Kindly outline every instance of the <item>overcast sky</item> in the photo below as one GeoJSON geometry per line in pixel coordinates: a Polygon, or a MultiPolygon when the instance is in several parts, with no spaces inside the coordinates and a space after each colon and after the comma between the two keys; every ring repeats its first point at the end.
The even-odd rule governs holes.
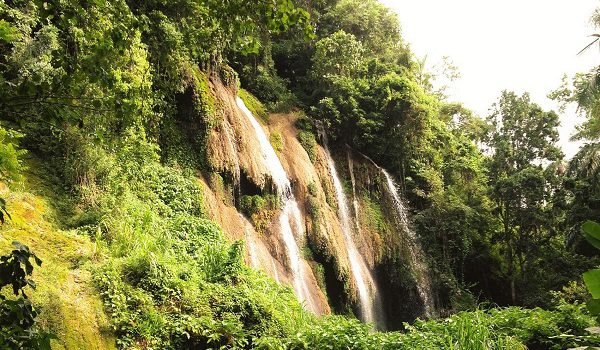
{"type": "MultiPolygon", "coordinates": [[[[399,14],[403,37],[409,42],[414,53],[419,57],[427,56],[427,63],[431,69],[444,56],[448,56],[459,69],[462,77],[453,83],[448,92],[451,100],[460,101],[481,116],[486,116],[490,107],[498,98],[502,90],[507,89],[521,93],[528,90],[535,102],[547,109],[557,109],[557,105],[546,97],[549,92],[559,87],[563,74],[572,75],[576,72],[587,71],[595,65],[600,64],[600,51],[597,47],[578,56],[577,54],[591,39],[589,35],[596,32],[589,23],[589,19],[595,8],[600,6],[599,0],[508,0],[500,1],[454,0],[380,0],[399,14]]],[[[561,144],[567,156],[572,156],[580,146],[568,141],[575,127],[581,120],[576,117],[574,109],[561,114],[561,144]]]]}

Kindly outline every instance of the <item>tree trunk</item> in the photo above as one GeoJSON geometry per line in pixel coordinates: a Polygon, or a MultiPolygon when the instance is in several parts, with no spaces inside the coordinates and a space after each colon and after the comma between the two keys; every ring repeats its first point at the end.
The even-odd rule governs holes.
{"type": "Polygon", "coordinates": [[[511,300],[513,305],[517,304],[516,303],[516,295],[515,284],[515,280],[514,276],[515,275],[511,276],[510,286],[511,290],[511,300]]]}

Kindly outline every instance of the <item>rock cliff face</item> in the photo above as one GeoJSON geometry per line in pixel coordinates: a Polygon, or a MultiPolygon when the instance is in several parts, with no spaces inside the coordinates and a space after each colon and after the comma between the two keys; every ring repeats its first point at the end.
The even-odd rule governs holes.
{"type": "MultiPolygon", "coordinates": [[[[208,133],[207,155],[211,170],[201,176],[206,208],[210,216],[220,224],[231,240],[245,240],[248,264],[263,271],[281,283],[293,286],[295,282],[294,269],[291,265],[289,248],[282,239],[281,204],[268,198],[276,198],[277,190],[255,129],[236,103],[237,89],[223,85],[218,78],[212,78],[210,84],[218,107],[216,124],[208,133]],[[247,198],[258,197],[274,203],[259,206],[250,212],[247,207],[247,198]]],[[[332,175],[322,143],[315,145],[313,160],[298,139],[297,121],[301,113],[272,114],[265,118],[256,117],[271,143],[291,185],[293,196],[299,207],[302,228],[293,234],[299,249],[302,274],[300,278],[308,295],[304,297],[307,307],[318,314],[353,312],[360,316],[360,302],[357,280],[353,274],[346,240],[339,217],[339,206],[332,175]]],[[[387,319],[389,327],[396,328],[400,322],[426,313],[426,301],[418,287],[420,275],[427,270],[415,268],[411,252],[417,242],[410,236],[409,227],[398,220],[394,202],[381,169],[373,162],[344,145],[332,145],[331,154],[348,203],[352,226],[352,240],[377,286],[381,289],[381,302],[385,306],[377,311],[381,320],[387,319]]]]}

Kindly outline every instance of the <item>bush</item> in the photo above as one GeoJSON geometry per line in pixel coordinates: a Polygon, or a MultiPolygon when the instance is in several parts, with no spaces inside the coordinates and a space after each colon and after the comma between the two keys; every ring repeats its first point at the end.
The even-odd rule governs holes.
{"type": "Polygon", "coordinates": [[[264,198],[258,195],[249,196],[245,195],[240,198],[240,208],[242,212],[251,217],[253,214],[258,213],[266,208],[267,202],[264,198]]]}
{"type": "Polygon", "coordinates": [[[245,69],[243,82],[245,86],[255,94],[257,98],[264,102],[270,111],[286,112],[298,104],[298,102],[295,96],[287,87],[287,82],[280,77],[263,66],[259,66],[256,70],[250,70],[250,68],[245,69]]]}
{"type": "Polygon", "coordinates": [[[313,163],[316,159],[317,153],[317,144],[316,139],[313,133],[306,131],[303,130],[299,131],[297,136],[298,140],[302,146],[306,151],[310,159],[313,163]]]}
{"type": "Polygon", "coordinates": [[[0,126],[0,181],[8,182],[8,183],[21,181],[21,172],[23,168],[22,162],[19,158],[23,156],[26,152],[26,151],[18,149],[17,145],[17,139],[21,137],[22,135],[13,131],[4,128],[0,126]]]}
{"type": "Polygon", "coordinates": [[[41,266],[42,262],[28,247],[13,241],[14,248],[10,254],[0,257],[0,349],[50,349],[50,339],[55,338],[52,334],[41,331],[35,323],[38,312],[34,307],[25,293],[25,289],[28,285],[35,290],[36,284],[27,277],[32,275],[34,267],[30,260],[34,259],[36,266],[41,266]],[[5,296],[2,291],[5,287],[10,287],[16,299],[10,299],[5,296]]]}

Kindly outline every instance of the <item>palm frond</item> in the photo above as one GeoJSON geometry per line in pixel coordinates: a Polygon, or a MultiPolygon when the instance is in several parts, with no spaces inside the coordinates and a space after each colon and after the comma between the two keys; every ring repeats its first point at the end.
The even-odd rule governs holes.
{"type": "Polygon", "coordinates": [[[596,37],[596,39],[595,39],[581,50],[576,54],[579,55],[585,51],[590,47],[600,40],[600,34],[593,34],[589,36],[596,37]]]}

